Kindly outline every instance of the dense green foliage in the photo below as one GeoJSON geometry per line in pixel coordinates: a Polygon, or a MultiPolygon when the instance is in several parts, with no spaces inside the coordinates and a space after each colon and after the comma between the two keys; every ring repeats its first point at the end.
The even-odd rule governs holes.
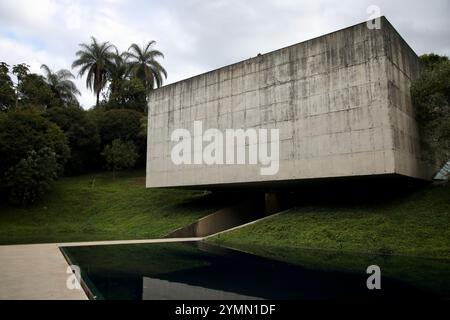
{"type": "Polygon", "coordinates": [[[50,184],[62,171],[70,153],[66,138],[60,127],[36,113],[20,111],[14,112],[10,111],[0,117],[0,186],[5,189],[10,199],[16,202],[24,203],[33,202],[47,190],[50,184]]]}
{"type": "Polygon", "coordinates": [[[0,111],[6,111],[14,106],[15,102],[15,92],[13,83],[9,74],[9,65],[4,62],[0,62],[0,111]]]}
{"type": "Polygon", "coordinates": [[[438,55],[438,54],[431,53],[429,54],[424,54],[419,57],[423,67],[426,69],[432,69],[439,66],[443,63],[447,63],[449,60],[447,56],[438,55]]]}
{"type": "Polygon", "coordinates": [[[59,107],[47,110],[44,114],[45,117],[59,126],[64,132],[68,141],[71,153],[65,168],[65,172],[72,175],[81,173],[96,169],[99,165],[99,159],[100,137],[95,123],[90,119],[85,111],[77,107],[69,107],[65,108],[59,107]]]}
{"type": "Polygon", "coordinates": [[[50,190],[51,184],[55,181],[58,176],[59,167],[57,161],[56,154],[52,149],[45,147],[37,151],[33,150],[29,152],[27,157],[19,161],[19,163],[8,170],[5,175],[5,184],[9,191],[9,197],[12,203],[27,204],[35,202],[37,200],[50,190]]]}
{"type": "Polygon", "coordinates": [[[114,109],[129,109],[144,113],[146,110],[146,104],[147,106],[146,98],[145,89],[141,81],[137,78],[127,79],[126,78],[120,80],[115,83],[114,89],[111,88],[111,91],[108,102],[105,105],[105,109],[109,110],[114,109]]]}
{"type": "Polygon", "coordinates": [[[138,157],[138,154],[134,145],[131,141],[124,142],[119,139],[114,139],[111,144],[106,146],[102,154],[105,158],[108,169],[114,172],[122,170],[132,168],[135,164],[138,157]]]}
{"type": "Polygon", "coordinates": [[[450,185],[431,185],[421,190],[402,197],[374,204],[335,203],[299,206],[272,217],[239,229],[225,233],[211,239],[213,242],[245,250],[254,251],[256,247],[266,250],[266,255],[280,254],[279,258],[291,260],[290,253],[286,251],[286,256],[281,255],[283,248],[303,248],[332,250],[342,252],[360,252],[365,253],[410,255],[450,259],[450,185]]]}
{"type": "Polygon", "coordinates": [[[431,54],[421,56],[424,66],[424,70],[418,79],[414,82],[411,90],[412,94],[413,102],[416,108],[419,127],[423,143],[424,155],[426,159],[436,163],[442,165],[450,159],[450,62],[448,57],[431,54]]]}
{"type": "Polygon", "coordinates": [[[67,144],[67,140],[61,129],[55,124],[35,112],[18,111],[16,112],[9,112],[0,118],[0,172],[5,172],[11,167],[15,165],[21,160],[27,157],[30,151],[37,151],[47,147],[56,153],[56,157],[60,172],[62,170],[70,154],[70,151],[67,144]]]}
{"type": "Polygon", "coordinates": [[[74,77],[69,71],[64,69],[54,72],[47,65],[42,65],[42,69],[45,73],[45,77],[34,73],[30,73],[28,65],[24,64],[15,65],[10,69],[8,64],[1,62],[0,65],[0,111],[6,111],[16,109],[32,109],[45,110],[51,108],[62,106],[78,106],[78,102],[76,96],[79,92],[72,80],[74,77]],[[14,74],[17,78],[17,82],[15,86],[11,78],[10,74],[14,74]]]}
{"type": "MultiPolygon", "coordinates": [[[[23,198],[23,194],[29,194],[33,202],[46,192],[51,181],[55,180],[55,175],[49,174],[48,181],[41,175],[31,174],[41,164],[42,152],[48,148],[55,153],[57,168],[56,177],[63,171],[67,175],[79,174],[107,168],[115,170],[144,165],[146,150],[146,128],[147,96],[153,88],[161,86],[167,73],[158,60],[164,55],[154,48],[155,41],[150,41],[144,48],[139,48],[136,44],[132,44],[127,52],[120,53],[114,45],[108,42],[99,42],[93,36],[90,42],[81,44],[71,68],[77,69],[78,76],[86,76],[86,86],[94,91],[97,99],[96,106],[88,111],[81,109],[77,98],[80,93],[74,82],[74,76],[68,69],[52,70],[46,63],[41,66],[42,75],[30,72],[30,66],[24,63],[11,66],[4,62],[0,62],[0,155],[0,188],[7,188],[11,193],[14,188],[15,199],[23,198]],[[29,188],[25,190],[23,185],[18,184],[28,179],[29,188]],[[8,172],[8,188],[5,181],[6,172],[8,172]],[[117,138],[121,141],[113,143],[117,138]],[[38,189],[39,185],[46,186],[38,189]],[[13,174],[18,176],[14,179],[13,174]]],[[[14,202],[29,202],[20,200],[14,202]]]]}
{"type": "Polygon", "coordinates": [[[101,146],[102,150],[108,145],[110,145],[114,140],[119,139],[125,142],[130,141],[136,146],[139,156],[138,163],[142,164],[144,161],[146,153],[146,136],[142,134],[142,119],[147,117],[137,111],[126,109],[115,109],[98,114],[96,119],[99,132],[101,139],[101,146]]]}
{"type": "Polygon", "coordinates": [[[24,108],[29,108],[32,106],[38,107],[41,111],[49,108],[57,107],[61,101],[57,98],[55,94],[52,90],[47,84],[43,76],[32,73],[24,76],[22,80],[19,85],[19,95],[20,105],[24,108]]]}
{"type": "Polygon", "coordinates": [[[81,241],[159,238],[216,210],[217,204],[208,200],[210,196],[200,191],[145,189],[145,172],[136,172],[118,173],[114,180],[111,173],[94,174],[75,177],[64,177],[55,182],[55,186],[37,203],[27,208],[10,206],[0,201],[0,244],[37,243],[81,241]]]}
{"type": "Polygon", "coordinates": [[[130,109],[141,112],[146,112],[146,93],[144,85],[140,79],[131,76],[130,66],[125,59],[123,54],[120,55],[117,53],[114,58],[113,62],[109,67],[109,76],[110,80],[109,93],[109,99],[105,106],[105,110],[116,109],[130,109]]]}
{"type": "Polygon", "coordinates": [[[131,141],[138,143],[141,138],[139,134],[140,132],[142,114],[133,110],[123,109],[114,109],[101,114],[98,123],[98,127],[103,146],[110,144],[113,140],[118,139],[125,141],[131,141]]]}

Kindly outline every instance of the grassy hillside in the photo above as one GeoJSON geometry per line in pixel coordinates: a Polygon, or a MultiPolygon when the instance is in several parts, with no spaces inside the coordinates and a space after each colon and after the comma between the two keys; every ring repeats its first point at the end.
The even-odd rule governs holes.
{"type": "Polygon", "coordinates": [[[110,173],[64,178],[58,181],[50,193],[39,203],[32,207],[22,208],[12,207],[4,204],[0,205],[0,244],[59,242],[75,241],[136,239],[160,237],[175,229],[190,223],[199,218],[214,211],[218,204],[208,200],[209,196],[203,192],[195,191],[145,189],[145,172],[136,172],[119,174],[114,181],[110,173]]]}
{"type": "Polygon", "coordinates": [[[429,186],[406,196],[387,201],[382,201],[378,204],[353,205],[337,204],[306,206],[299,206],[275,216],[249,226],[219,235],[209,241],[271,257],[294,261],[300,257],[295,257],[296,249],[301,248],[322,249],[345,252],[363,252],[367,253],[407,255],[450,259],[450,185],[441,185],[429,186]]]}

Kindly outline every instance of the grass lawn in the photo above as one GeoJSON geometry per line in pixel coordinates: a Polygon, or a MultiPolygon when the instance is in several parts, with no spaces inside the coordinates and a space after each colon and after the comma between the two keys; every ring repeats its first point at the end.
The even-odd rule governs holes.
{"type": "Polygon", "coordinates": [[[76,177],[63,178],[56,182],[51,192],[42,201],[31,207],[14,207],[4,204],[0,204],[0,244],[37,243],[79,241],[137,239],[162,237],[173,230],[190,223],[203,216],[213,212],[218,204],[208,200],[209,196],[200,191],[190,191],[167,189],[145,189],[145,171],[138,171],[118,174],[115,181],[110,173],[93,174],[76,177]]]}
{"type": "Polygon", "coordinates": [[[295,257],[295,249],[303,248],[332,250],[334,252],[354,252],[402,255],[450,259],[450,185],[431,185],[406,196],[378,204],[340,205],[327,205],[301,206],[290,209],[283,213],[254,224],[209,239],[208,241],[251,252],[271,257],[295,262],[302,257],[295,257]]]}

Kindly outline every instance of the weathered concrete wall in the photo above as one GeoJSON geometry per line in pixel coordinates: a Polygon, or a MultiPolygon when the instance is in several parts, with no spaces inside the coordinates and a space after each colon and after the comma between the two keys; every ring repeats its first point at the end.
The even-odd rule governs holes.
{"type": "Polygon", "coordinates": [[[389,117],[392,129],[393,144],[395,167],[395,172],[402,175],[422,178],[431,179],[434,171],[430,166],[420,160],[420,143],[419,134],[415,117],[415,112],[412,104],[410,88],[412,82],[419,74],[421,69],[417,56],[414,52],[395,30],[391,24],[386,20],[384,25],[386,54],[387,59],[386,64],[388,87],[388,97],[389,117]]]}
{"type": "Polygon", "coordinates": [[[149,100],[147,187],[182,186],[200,186],[281,180],[388,174],[398,174],[427,179],[431,178],[427,168],[419,164],[417,131],[409,91],[410,80],[416,76],[419,68],[417,57],[387,21],[383,17],[380,30],[371,30],[363,23],[298,44],[259,56],[160,88],[152,93],[149,100]],[[174,165],[170,157],[171,150],[175,143],[170,141],[172,131],[177,128],[185,128],[191,131],[195,120],[202,120],[204,129],[276,128],[280,130],[280,168],[278,174],[271,176],[260,176],[260,165],[174,165]]]}

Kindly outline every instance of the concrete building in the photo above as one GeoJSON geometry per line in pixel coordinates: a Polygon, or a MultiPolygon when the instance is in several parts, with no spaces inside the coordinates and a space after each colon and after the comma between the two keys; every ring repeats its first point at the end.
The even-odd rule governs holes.
{"type": "Polygon", "coordinates": [[[153,90],[149,100],[147,167],[147,187],[214,187],[290,181],[294,182],[306,179],[358,176],[395,175],[423,179],[431,179],[433,170],[419,160],[419,138],[410,96],[410,82],[418,75],[420,68],[418,57],[387,20],[382,16],[380,29],[371,29],[363,23],[224,67],[153,90]],[[178,128],[185,128],[192,131],[194,121],[203,121],[204,130],[211,128],[219,129],[278,128],[280,143],[279,172],[274,175],[260,175],[260,165],[244,164],[187,164],[175,165],[171,159],[171,151],[176,142],[171,141],[171,133],[178,128]]]}

